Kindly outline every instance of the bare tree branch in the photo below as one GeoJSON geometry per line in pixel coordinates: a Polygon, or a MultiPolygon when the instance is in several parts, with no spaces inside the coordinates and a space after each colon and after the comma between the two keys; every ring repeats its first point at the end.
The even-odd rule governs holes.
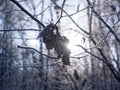
{"type": "Polygon", "coordinates": [[[32,17],[34,16],[30,13],[24,8],[15,0],[9,0],[12,2],[16,5],[25,13],[35,21],[39,24],[44,28],[46,26],[44,24],[34,17],[32,17]]]}
{"type": "Polygon", "coordinates": [[[88,35],[90,34],[85,30],[80,27],[72,18],[67,12],[58,5],[52,0],[51,0],[54,4],[62,10],[63,10],[63,11],[72,21],[81,31],[88,35]]]}
{"type": "Polygon", "coordinates": [[[33,16],[38,16],[44,13],[49,7],[49,6],[41,12],[38,14],[33,16]]]}
{"type": "MultiPolygon", "coordinates": [[[[95,15],[99,18],[102,22],[110,31],[114,36],[119,43],[120,43],[120,39],[118,37],[112,29],[101,17],[94,9],[94,7],[91,7],[95,15]]],[[[89,0],[87,0],[88,4],[91,6],[92,6],[92,5],[89,0]]]]}
{"type": "MultiPolygon", "coordinates": [[[[70,16],[72,16],[79,13],[80,12],[86,10],[86,9],[91,7],[88,6],[76,12],[69,15],[70,16]]],[[[61,16],[63,17],[67,17],[67,15],[63,15],[65,16],[61,16]]]]}
{"type": "Polygon", "coordinates": [[[83,47],[84,46],[78,45],[80,47],[86,52],[98,59],[104,62],[104,59],[101,58],[95,55],[83,47]]]}

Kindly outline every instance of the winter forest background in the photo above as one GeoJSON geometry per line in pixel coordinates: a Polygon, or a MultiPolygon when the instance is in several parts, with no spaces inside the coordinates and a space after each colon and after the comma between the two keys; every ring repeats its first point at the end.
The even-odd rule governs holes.
{"type": "MultiPolygon", "coordinates": [[[[0,90],[120,90],[120,21],[120,0],[0,0],[0,90]],[[46,28],[51,22],[55,28],[56,26],[59,33],[54,36],[59,37],[63,39],[55,38],[49,32],[42,34],[42,38],[40,33],[46,30],[46,28]],[[51,46],[47,46],[43,38],[44,36],[49,38],[53,37],[50,45],[56,44],[55,49],[51,46]],[[57,57],[59,52],[63,50],[61,57],[57,57]],[[64,40],[68,40],[69,39],[68,45],[64,40]],[[51,47],[53,49],[47,49],[51,47]]],[[[50,26],[47,30],[51,30],[50,26]]]]}

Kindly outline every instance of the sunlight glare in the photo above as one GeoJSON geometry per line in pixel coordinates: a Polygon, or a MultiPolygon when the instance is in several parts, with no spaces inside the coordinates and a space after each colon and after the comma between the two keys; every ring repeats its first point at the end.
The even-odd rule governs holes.
{"type": "Polygon", "coordinates": [[[72,34],[67,38],[70,40],[68,46],[69,50],[70,48],[71,54],[72,55],[76,54],[81,51],[81,48],[75,45],[81,45],[81,43],[82,45],[80,36],[77,37],[77,35],[75,38],[74,34],[72,34]]]}
{"type": "Polygon", "coordinates": [[[28,40],[27,43],[30,47],[37,48],[38,48],[39,44],[39,41],[37,40],[28,40]]]}

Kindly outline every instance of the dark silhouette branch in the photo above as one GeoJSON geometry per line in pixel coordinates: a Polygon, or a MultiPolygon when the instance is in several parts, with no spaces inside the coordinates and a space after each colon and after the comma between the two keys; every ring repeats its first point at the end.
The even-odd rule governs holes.
{"type": "MultiPolygon", "coordinates": [[[[53,57],[45,54],[40,51],[37,50],[37,49],[30,47],[22,46],[18,46],[18,48],[27,49],[31,49],[37,52],[38,53],[43,55],[44,56],[49,57],[47,58],[57,59],[61,59],[57,57],[53,57]]],[[[84,58],[90,55],[83,55],[85,56],[78,57],[74,57],[72,56],[68,58],[72,58],[79,59],[84,58]]]]}
{"type": "Polygon", "coordinates": [[[37,19],[30,13],[24,8],[15,0],[9,0],[12,2],[16,5],[25,13],[35,21],[39,24],[40,24],[44,29],[45,25],[37,19]]]}
{"type": "Polygon", "coordinates": [[[84,58],[90,55],[85,55],[80,57],[75,57],[71,56],[70,58],[72,58],[79,59],[84,58]]]}
{"type": "Polygon", "coordinates": [[[1,35],[0,40],[1,38],[4,39],[14,39],[23,40],[21,39],[28,40],[38,40],[38,38],[25,38],[13,37],[2,37],[1,35]]]}
{"type": "Polygon", "coordinates": [[[7,30],[9,29],[3,29],[5,30],[0,30],[0,32],[4,32],[13,31],[41,31],[43,30],[35,29],[13,29],[7,30]]]}
{"type": "Polygon", "coordinates": [[[60,58],[50,56],[42,53],[42,52],[39,51],[35,49],[30,47],[18,46],[18,48],[27,49],[31,49],[37,52],[38,53],[43,55],[49,58],[55,59],[59,59],[60,58]]]}
{"type": "Polygon", "coordinates": [[[55,24],[55,25],[59,22],[62,17],[63,12],[63,8],[66,0],[64,0],[61,8],[61,14],[58,20],[55,24]]]}

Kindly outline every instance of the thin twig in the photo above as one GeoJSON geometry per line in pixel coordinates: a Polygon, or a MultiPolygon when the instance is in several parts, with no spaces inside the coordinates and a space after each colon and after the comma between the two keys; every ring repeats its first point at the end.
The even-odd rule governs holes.
{"type": "MultiPolygon", "coordinates": [[[[91,8],[88,6],[82,9],[77,12],[71,14],[68,16],[72,16],[79,13],[80,12],[88,8],[91,8]]],[[[61,16],[63,17],[67,17],[67,15],[63,15],[65,16],[61,16]]]]}
{"type": "MultiPolygon", "coordinates": [[[[94,46],[90,48],[85,49],[87,50],[95,48],[100,48],[98,46],[106,39],[110,32],[109,30],[105,37],[101,40],[94,46]]],[[[75,45],[79,47],[81,45],[75,45]]]]}
{"type": "Polygon", "coordinates": [[[55,59],[59,59],[60,58],[50,56],[42,53],[42,52],[39,51],[34,48],[30,47],[20,46],[18,46],[18,48],[27,49],[31,49],[37,52],[38,53],[43,55],[49,58],[55,59]]]}
{"type": "Polygon", "coordinates": [[[86,52],[93,56],[99,60],[101,60],[105,63],[104,61],[105,60],[97,56],[90,52],[82,46],[80,44],[79,47],[80,47],[86,52]]]}
{"type": "Polygon", "coordinates": [[[49,7],[49,6],[41,12],[38,14],[33,16],[38,16],[44,13],[49,7]]]}
{"type": "Polygon", "coordinates": [[[56,6],[63,10],[63,11],[72,21],[78,28],[86,34],[89,35],[89,33],[85,30],[80,27],[72,18],[66,11],[59,6],[52,0],[51,0],[56,6]]]}
{"type": "Polygon", "coordinates": [[[0,30],[0,32],[9,31],[43,31],[39,29],[3,29],[5,30],[0,30]]]}

